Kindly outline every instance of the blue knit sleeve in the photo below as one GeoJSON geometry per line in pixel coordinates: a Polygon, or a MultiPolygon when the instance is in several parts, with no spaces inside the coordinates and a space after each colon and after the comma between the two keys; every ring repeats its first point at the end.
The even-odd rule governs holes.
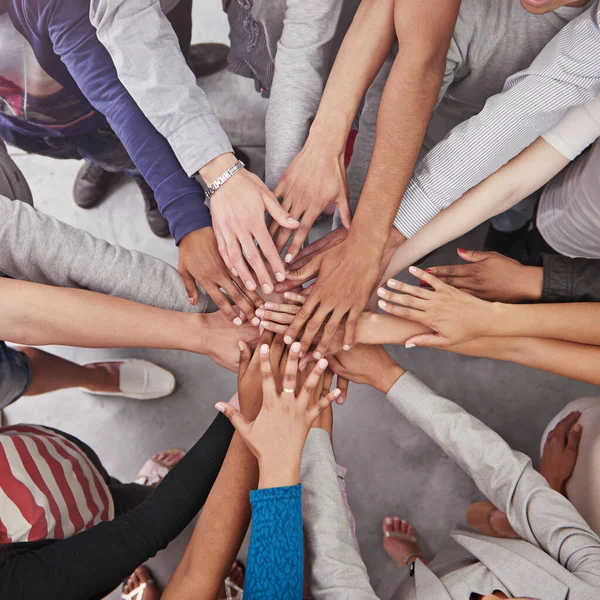
{"type": "Polygon", "coordinates": [[[251,491],[250,496],[252,508],[252,528],[245,581],[244,600],[302,600],[303,592],[304,556],[303,547],[301,485],[288,487],[270,488],[251,491]]]}

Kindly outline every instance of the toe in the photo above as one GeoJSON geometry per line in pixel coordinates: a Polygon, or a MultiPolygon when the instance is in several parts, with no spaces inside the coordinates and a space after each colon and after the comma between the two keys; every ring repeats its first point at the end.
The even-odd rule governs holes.
{"type": "Polygon", "coordinates": [[[143,583],[148,581],[152,578],[150,573],[146,567],[142,566],[141,566],[136,569],[135,574],[137,576],[140,583],[143,583]]]}
{"type": "Polygon", "coordinates": [[[416,531],[414,527],[412,525],[408,524],[407,531],[408,534],[412,536],[416,536],[416,531]]]}
{"type": "Polygon", "coordinates": [[[401,521],[400,530],[401,533],[406,534],[407,532],[408,524],[406,520],[402,519],[401,521]]]}
{"type": "Polygon", "coordinates": [[[397,533],[400,533],[401,531],[401,519],[398,517],[394,517],[393,520],[393,531],[397,533]]]}
{"type": "Polygon", "coordinates": [[[391,517],[387,517],[383,520],[382,525],[382,529],[383,533],[393,532],[393,520],[391,517]]]}

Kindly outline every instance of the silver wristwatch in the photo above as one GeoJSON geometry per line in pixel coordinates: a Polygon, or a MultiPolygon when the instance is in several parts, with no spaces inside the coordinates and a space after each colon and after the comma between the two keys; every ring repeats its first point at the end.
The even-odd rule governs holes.
{"type": "Polygon", "coordinates": [[[240,159],[217,178],[212,184],[208,185],[204,181],[199,175],[195,177],[201,185],[205,193],[205,202],[208,203],[210,199],[219,188],[223,186],[225,182],[231,178],[236,172],[245,167],[245,165],[240,159]]]}

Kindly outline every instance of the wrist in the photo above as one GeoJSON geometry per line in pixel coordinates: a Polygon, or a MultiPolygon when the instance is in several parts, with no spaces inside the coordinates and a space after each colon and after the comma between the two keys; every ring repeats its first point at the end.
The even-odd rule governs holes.
{"type": "Polygon", "coordinates": [[[259,459],[259,478],[258,489],[294,486],[300,482],[300,456],[295,457],[291,460],[281,456],[267,457],[259,459]]]}
{"type": "Polygon", "coordinates": [[[522,287],[522,296],[523,300],[538,302],[542,298],[543,282],[543,267],[531,267],[523,266],[522,269],[521,283],[522,287]]]}
{"type": "Polygon", "coordinates": [[[204,355],[209,355],[214,343],[216,342],[211,320],[211,314],[202,314],[178,313],[178,325],[177,329],[180,335],[182,350],[204,355]]]}
{"type": "Polygon", "coordinates": [[[383,367],[381,374],[377,379],[376,384],[371,386],[379,391],[387,395],[389,391],[402,375],[403,375],[407,372],[392,359],[389,364],[383,367]]]}
{"type": "Polygon", "coordinates": [[[234,165],[237,161],[237,159],[233,153],[226,153],[221,155],[220,155],[208,163],[199,170],[199,174],[203,181],[209,186],[228,169],[234,165]]]}
{"type": "Polygon", "coordinates": [[[338,156],[342,156],[345,151],[347,140],[352,122],[352,119],[349,120],[342,115],[334,115],[330,117],[325,117],[317,115],[310,128],[307,140],[308,145],[317,147],[322,152],[331,152],[338,156]]]}
{"type": "Polygon", "coordinates": [[[560,478],[552,477],[548,477],[544,476],[550,488],[557,492],[561,494],[566,495],[566,482],[560,478]]]}

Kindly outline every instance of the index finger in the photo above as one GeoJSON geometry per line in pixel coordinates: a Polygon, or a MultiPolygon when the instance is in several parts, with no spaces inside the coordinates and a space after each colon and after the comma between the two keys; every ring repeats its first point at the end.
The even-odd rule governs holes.
{"type": "Polygon", "coordinates": [[[307,211],[301,221],[300,226],[294,233],[292,242],[287,251],[285,258],[285,263],[291,263],[299,252],[310,231],[311,228],[318,215],[316,215],[312,212],[307,211]]]}
{"type": "Polygon", "coordinates": [[[283,282],[285,278],[286,269],[272,239],[268,234],[266,226],[263,221],[263,223],[259,230],[253,232],[256,240],[263,254],[271,266],[277,282],[283,282]]]}
{"type": "Polygon", "coordinates": [[[302,389],[297,399],[305,405],[303,406],[308,406],[313,395],[316,389],[322,389],[321,379],[328,365],[328,361],[325,359],[320,359],[317,363],[312,371],[303,384],[302,389]]]}
{"type": "Polygon", "coordinates": [[[473,265],[471,264],[464,264],[460,265],[453,265],[429,267],[426,272],[440,278],[445,277],[467,277],[472,275],[473,265]]]}
{"type": "Polygon", "coordinates": [[[436,291],[446,285],[434,276],[427,272],[415,266],[409,267],[409,272],[414,276],[421,279],[427,283],[436,291]]]}

